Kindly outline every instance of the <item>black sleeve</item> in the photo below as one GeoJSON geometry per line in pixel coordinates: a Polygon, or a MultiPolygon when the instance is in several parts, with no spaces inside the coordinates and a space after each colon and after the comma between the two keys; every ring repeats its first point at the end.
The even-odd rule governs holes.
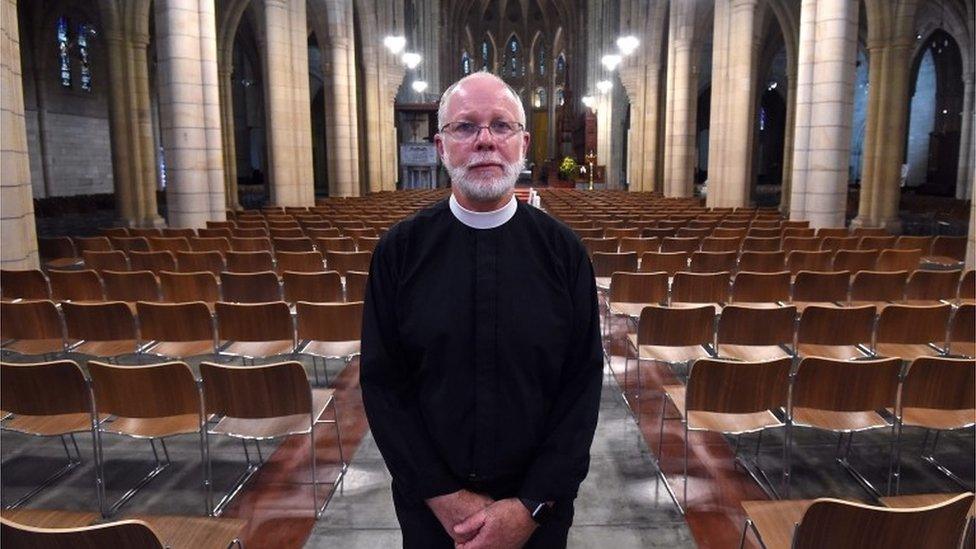
{"type": "Polygon", "coordinates": [[[580,484],[586,476],[589,466],[589,453],[596,426],[602,387],[603,356],[596,288],[592,266],[587,255],[581,253],[573,288],[574,311],[572,348],[562,371],[560,393],[553,405],[546,426],[548,435],[539,448],[519,492],[519,496],[541,502],[575,498],[580,484]]]}
{"type": "Polygon", "coordinates": [[[373,255],[365,296],[362,333],[361,369],[360,378],[366,415],[378,447],[393,477],[405,492],[424,499],[457,491],[461,488],[435,449],[417,407],[417,395],[413,390],[411,380],[413,369],[403,350],[399,339],[396,310],[396,275],[393,243],[384,238],[378,245],[373,255]]]}

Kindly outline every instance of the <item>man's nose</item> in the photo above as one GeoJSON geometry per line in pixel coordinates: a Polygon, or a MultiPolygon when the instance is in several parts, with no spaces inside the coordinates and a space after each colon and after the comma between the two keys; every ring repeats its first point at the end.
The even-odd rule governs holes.
{"type": "Polygon", "coordinates": [[[494,150],[496,145],[494,137],[487,127],[481,127],[475,137],[476,150],[494,150]]]}

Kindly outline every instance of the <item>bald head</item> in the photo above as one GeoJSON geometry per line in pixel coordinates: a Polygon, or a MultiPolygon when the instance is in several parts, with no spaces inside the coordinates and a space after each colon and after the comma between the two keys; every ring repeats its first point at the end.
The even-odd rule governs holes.
{"type": "Polygon", "coordinates": [[[453,97],[458,94],[464,94],[469,86],[483,89],[496,87],[504,99],[511,102],[516,109],[518,116],[517,122],[521,123],[524,128],[526,121],[526,116],[521,100],[513,89],[499,77],[493,74],[484,71],[471,74],[457,81],[445,90],[440,100],[438,111],[438,129],[450,122],[448,115],[448,109],[453,97]]]}

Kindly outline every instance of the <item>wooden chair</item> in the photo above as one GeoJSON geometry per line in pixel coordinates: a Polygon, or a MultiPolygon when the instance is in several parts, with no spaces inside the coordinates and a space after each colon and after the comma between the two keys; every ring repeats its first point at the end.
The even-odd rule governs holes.
{"type": "Polygon", "coordinates": [[[120,237],[111,236],[110,240],[114,249],[123,251],[127,253],[133,251],[149,252],[148,238],[140,236],[120,237]]]}
{"type": "MultiPolygon", "coordinates": [[[[302,228],[298,226],[283,226],[273,225],[268,228],[272,240],[277,239],[305,238],[306,236],[302,228]]],[[[277,244],[274,248],[278,249],[277,244]]]]}
{"type": "Polygon", "coordinates": [[[713,329],[715,312],[711,306],[677,308],[650,305],[642,308],[636,334],[627,334],[627,339],[637,362],[637,388],[635,396],[636,405],[632,406],[626,396],[628,381],[629,364],[632,359],[629,354],[625,360],[624,382],[623,389],[625,402],[635,411],[635,418],[640,422],[639,402],[642,389],[640,362],[646,360],[663,362],[670,366],[689,362],[702,358],[714,356],[714,333],[713,329]]]}
{"type": "Polygon", "coordinates": [[[895,242],[897,238],[896,236],[887,235],[887,236],[861,236],[858,246],[858,249],[863,250],[881,250],[894,248],[895,242]]]}
{"type": "Polygon", "coordinates": [[[100,273],[105,270],[120,271],[129,271],[129,262],[125,253],[121,250],[103,251],[96,251],[86,250],[82,252],[85,268],[100,273]]]}
{"type": "Polygon", "coordinates": [[[124,227],[102,227],[104,228],[99,228],[98,233],[101,236],[110,237],[125,237],[129,236],[129,232],[128,228],[124,227]]]}
{"type": "Polygon", "coordinates": [[[781,236],[782,229],[777,227],[750,227],[747,232],[746,238],[774,238],[779,239],[781,236]]]}
{"type": "Polygon", "coordinates": [[[633,252],[615,253],[617,252],[601,252],[597,251],[592,254],[592,260],[597,288],[604,290],[609,290],[610,276],[615,272],[637,272],[637,254],[633,252]]]}
{"type": "Polygon", "coordinates": [[[341,238],[341,233],[339,229],[335,227],[306,227],[305,234],[316,241],[316,245],[319,246],[318,239],[323,238],[341,238]]]}
{"type": "Polygon", "coordinates": [[[375,249],[378,244],[380,239],[379,237],[362,236],[357,239],[356,244],[357,251],[367,251],[372,253],[375,249]]]}
{"type": "Polygon", "coordinates": [[[172,359],[182,359],[194,356],[207,355],[218,356],[218,343],[214,318],[206,302],[156,303],[141,301],[136,303],[140,324],[140,334],[144,340],[151,342],[142,352],[149,353],[172,359]]]}
{"type": "Polygon", "coordinates": [[[961,274],[960,270],[945,271],[917,270],[909,275],[905,288],[904,301],[909,304],[937,304],[941,302],[948,302],[954,299],[958,290],[961,274]]]}
{"type": "Polygon", "coordinates": [[[737,264],[738,252],[734,251],[722,252],[713,252],[697,251],[692,253],[689,266],[689,271],[696,273],[705,273],[732,272],[736,270],[737,264]]]}
{"type": "Polygon", "coordinates": [[[175,257],[172,252],[166,251],[151,251],[147,252],[129,251],[130,270],[148,270],[158,275],[161,271],[176,271],[176,262],[175,257]]]}
{"type": "MultiPolygon", "coordinates": [[[[91,376],[95,410],[99,413],[109,414],[115,417],[111,423],[101,424],[96,431],[96,476],[102,515],[108,517],[114,514],[143,487],[172,463],[164,439],[177,435],[200,434],[201,466],[205,460],[206,450],[202,434],[205,421],[201,399],[193,373],[185,363],[177,362],[135,366],[119,366],[90,361],[87,366],[91,376]],[[148,439],[154,456],[154,468],[118,500],[110,504],[106,501],[105,446],[101,439],[107,434],[119,435],[139,439],[148,439]],[[162,462],[159,458],[156,447],[157,439],[161,444],[165,458],[162,462]]],[[[206,494],[203,505],[207,508],[206,494]]]]}
{"type": "Polygon", "coordinates": [[[723,237],[709,236],[701,239],[701,252],[733,252],[738,253],[742,242],[742,237],[723,237]]]}
{"type": "MultiPolygon", "coordinates": [[[[5,509],[14,509],[29,501],[37,494],[80,465],[82,460],[74,434],[86,432],[92,434],[96,416],[92,404],[89,383],[80,367],[74,361],[63,360],[54,362],[36,363],[0,363],[0,376],[4,380],[0,387],[0,408],[10,415],[3,420],[1,429],[35,437],[60,437],[67,457],[67,463],[28,492],[14,501],[6,505],[5,509]],[[69,441],[74,450],[73,456],[69,449],[69,441]]],[[[3,547],[10,547],[12,542],[3,531],[3,547]]]]}
{"type": "Polygon", "coordinates": [[[782,247],[783,251],[788,254],[793,251],[802,251],[813,252],[820,251],[820,239],[811,235],[811,236],[783,236],[782,247]]]}
{"type": "Polygon", "coordinates": [[[284,300],[293,304],[299,301],[304,301],[320,303],[325,302],[343,302],[342,280],[337,271],[325,271],[321,270],[317,272],[308,272],[286,271],[282,273],[284,300]]]}
{"type": "Polygon", "coordinates": [[[976,357],[976,304],[965,303],[958,306],[953,314],[950,322],[948,340],[948,354],[952,356],[976,357]]]}
{"type": "Polygon", "coordinates": [[[303,236],[304,237],[292,238],[273,238],[272,242],[275,252],[309,252],[314,250],[315,248],[312,240],[303,236]]]}
{"type": "Polygon", "coordinates": [[[73,239],[76,248],[78,252],[82,253],[85,251],[98,251],[103,252],[108,251],[112,251],[113,247],[108,237],[104,236],[97,236],[93,237],[76,237],[73,239]]]}
{"type": "Polygon", "coordinates": [[[679,238],[692,237],[700,240],[710,235],[713,230],[710,228],[679,227],[675,236],[679,238]]]}
{"type": "Polygon", "coordinates": [[[866,237],[866,236],[877,237],[886,237],[890,236],[886,228],[880,227],[860,227],[850,229],[851,236],[866,237]]]}
{"type": "Polygon", "coordinates": [[[266,237],[238,237],[236,236],[231,238],[231,250],[241,252],[253,252],[260,251],[273,252],[273,247],[270,238],[266,237]]]}
{"type": "Polygon", "coordinates": [[[730,286],[730,272],[702,273],[679,272],[673,278],[671,289],[670,304],[674,306],[683,306],[690,304],[697,306],[703,304],[708,304],[713,307],[715,314],[719,313],[723,304],[729,302],[730,286]]]}
{"type": "Polygon", "coordinates": [[[853,307],[827,307],[814,305],[806,307],[800,316],[793,345],[797,355],[823,357],[841,360],[847,360],[864,357],[874,351],[863,352],[859,346],[872,343],[873,338],[876,307],[869,305],[853,307]]]}
{"type": "Polygon", "coordinates": [[[198,250],[194,245],[194,240],[201,238],[226,238],[228,250],[230,245],[230,240],[233,236],[232,230],[229,228],[222,227],[220,228],[201,228],[197,230],[197,237],[190,239],[191,249],[199,251],[207,251],[205,250],[198,250]]]}
{"type": "Polygon", "coordinates": [[[859,271],[855,273],[851,282],[850,305],[872,304],[882,308],[889,303],[904,300],[904,290],[907,278],[907,271],[893,272],[859,271]]]}
{"type": "Polygon", "coordinates": [[[270,271],[274,271],[274,258],[270,251],[231,251],[226,253],[226,259],[227,271],[234,273],[252,273],[270,271]]]}
{"type": "Polygon", "coordinates": [[[159,274],[160,283],[162,294],[162,301],[170,303],[175,303],[195,301],[201,301],[211,304],[220,300],[220,292],[216,276],[209,272],[179,273],[164,271],[159,274]]]}
{"type": "Polygon", "coordinates": [[[356,251],[356,242],[350,237],[342,236],[344,237],[321,237],[316,239],[316,246],[318,250],[324,253],[332,251],[340,251],[349,252],[356,251]]]}
{"type": "Polygon", "coordinates": [[[700,239],[696,237],[664,237],[661,242],[661,252],[685,252],[689,254],[699,250],[700,246],[700,239]]]}
{"type": "MultiPolygon", "coordinates": [[[[852,361],[831,359],[818,356],[802,358],[794,375],[787,418],[786,480],[790,481],[792,453],[792,430],[796,427],[811,428],[840,434],[841,442],[845,433],[849,436],[843,455],[837,455],[837,460],[872,497],[880,497],[880,491],[848,462],[855,432],[892,428],[892,443],[895,436],[894,425],[876,411],[886,409],[895,410],[900,377],[901,360],[897,358],[852,361]]],[[[891,479],[889,461],[888,489],[891,479]]],[[[804,315],[814,309],[808,308],[804,315]]]]}
{"type": "Polygon", "coordinates": [[[973,493],[967,493],[948,500],[941,504],[909,509],[891,509],[866,505],[858,502],[824,498],[813,500],[773,501],[742,501],[747,517],[740,545],[744,545],[747,532],[751,529],[766,549],[806,549],[830,547],[837,549],[862,549],[866,547],[892,549],[913,549],[922,545],[930,549],[958,549],[967,522],[966,516],[973,502],[973,493]]]}
{"type": "Polygon", "coordinates": [[[26,355],[37,355],[52,356],[66,352],[68,348],[60,314],[56,305],[50,300],[29,300],[13,302],[4,300],[0,302],[0,337],[3,341],[2,351],[26,355]]]}
{"type": "Polygon", "coordinates": [[[779,236],[765,237],[758,237],[748,236],[742,240],[742,251],[765,252],[781,251],[781,242],[779,236]]]}
{"type": "Polygon", "coordinates": [[[222,301],[215,304],[221,354],[239,357],[244,363],[248,359],[265,358],[287,354],[294,355],[297,349],[297,340],[294,322],[287,303],[280,301],[257,303],[231,303],[222,301]]]}
{"type": "Polygon", "coordinates": [[[613,227],[605,228],[604,232],[604,236],[608,238],[616,238],[620,239],[627,238],[639,238],[640,234],[640,228],[632,226],[628,227],[613,227]]]}
{"type": "MultiPolygon", "coordinates": [[[[318,518],[342,480],[347,468],[344,455],[334,392],[329,389],[311,389],[303,366],[297,362],[289,362],[244,368],[224,366],[205,362],[200,367],[204,390],[205,412],[220,417],[220,421],[205,429],[205,440],[208,446],[210,437],[220,435],[258,442],[263,439],[302,435],[309,436],[310,477],[314,517],[318,518]],[[315,448],[316,444],[315,426],[323,423],[330,423],[334,426],[339,453],[338,472],[332,480],[332,487],[321,508],[318,504],[315,448]],[[326,408],[332,407],[332,419],[324,419],[326,408]]],[[[208,506],[214,516],[219,516],[240,489],[260,467],[260,462],[252,463],[248,454],[248,468],[234,487],[215,504],[211,493],[208,506]]],[[[211,453],[207,451],[209,478],[211,453]]]]}
{"type": "Polygon", "coordinates": [[[923,260],[924,262],[945,265],[956,265],[965,261],[967,238],[963,236],[956,237],[940,235],[935,237],[932,242],[931,246],[923,260]]]}
{"type": "Polygon", "coordinates": [[[376,237],[377,235],[375,229],[368,227],[355,228],[353,227],[343,228],[344,236],[352,237],[358,244],[359,239],[363,237],[376,237]]]}
{"type": "Polygon", "coordinates": [[[360,333],[362,324],[363,302],[333,303],[315,303],[300,301],[296,304],[297,316],[297,337],[300,343],[299,353],[313,356],[313,374],[317,385],[319,381],[316,358],[322,358],[326,385],[330,384],[326,359],[341,359],[346,367],[353,358],[360,355],[360,333]]]}
{"type": "Polygon", "coordinates": [[[799,271],[793,283],[790,299],[790,304],[796,307],[798,312],[802,313],[807,306],[814,305],[830,305],[848,302],[848,296],[850,273],[846,271],[832,272],[799,271]]]}
{"type": "Polygon", "coordinates": [[[260,303],[278,301],[282,299],[280,284],[276,273],[272,271],[245,273],[225,272],[220,276],[222,297],[223,301],[242,303],[260,303]]]}
{"type": "Polygon", "coordinates": [[[171,238],[175,238],[180,237],[189,239],[197,236],[196,231],[192,228],[162,228],[162,233],[163,237],[171,238]]]}
{"type": "Polygon", "coordinates": [[[159,283],[155,275],[149,271],[103,271],[102,276],[105,288],[106,299],[112,301],[134,302],[139,301],[159,301],[161,297],[159,283]]]}
{"type": "Polygon", "coordinates": [[[884,272],[905,271],[910,272],[916,270],[919,266],[923,252],[916,249],[890,249],[881,251],[875,266],[875,270],[884,272]]]}
{"type": "Polygon", "coordinates": [[[653,227],[651,228],[645,228],[641,230],[641,237],[646,238],[657,238],[662,240],[663,245],[663,238],[674,237],[676,233],[676,229],[663,227],[653,227]]]}
{"type": "Polygon", "coordinates": [[[744,271],[764,273],[775,273],[782,272],[784,269],[786,254],[782,251],[769,251],[765,252],[751,251],[745,251],[739,256],[738,271],[744,271]]]}
{"type": "Polygon", "coordinates": [[[213,221],[209,220],[205,222],[205,226],[209,229],[222,228],[230,229],[235,228],[236,224],[233,220],[229,219],[226,221],[213,221]]]}
{"type": "Polygon", "coordinates": [[[222,236],[216,237],[202,237],[195,237],[189,240],[190,246],[190,250],[196,252],[217,252],[223,255],[231,251],[230,238],[222,236]]]}
{"type": "Polygon", "coordinates": [[[918,250],[924,253],[928,253],[935,237],[929,236],[913,236],[903,235],[898,237],[893,248],[901,250],[918,250]]]}
{"type": "Polygon", "coordinates": [[[673,277],[677,272],[687,270],[689,262],[690,254],[686,252],[644,252],[640,257],[640,263],[639,272],[667,272],[669,277],[673,277]]]}
{"type": "Polygon", "coordinates": [[[842,227],[838,228],[828,228],[822,227],[817,229],[816,235],[821,238],[834,237],[846,237],[850,235],[847,229],[842,227]]]}
{"type": "Polygon", "coordinates": [[[157,228],[129,228],[129,235],[134,236],[147,238],[154,237],[161,237],[162,233],[161,229],[157,228]]]}
{"type": "Polygon", "coordinates": [[[61,237],[38,237],[38,251],[45,267],[50,268],[67,268],[76,265],[79,261],[79,254],[71,238],[65,236],[61,237]]]}
{"type": "MultiPolygon", "coordinates": [[[[233,247],[235,241],[240,240],[239,246],[248,246],[247,240],[254,239],[267,240],[269,236],[269,231],[262,223],[252,226],[240,226],[232,229],[232,235],[231,239],[233,247]]],[[[253,242],[249,245],[255,245],[253,242]]],[[[245,222],[238,222],[243,224],[245,222]]],[[[270,242],[268,244],[270,247],[270,242]]]]}
{"type": "Polygon", "coordinates": [[[817,240],[817,247],[812,249],[814,250],[819,249],[819,240],[815,238],[816,233],[815,229],[807,227],[794,227],[784,226],[781,233],[781,238],[786,239],[786,238],[809,239],[817,240]]]}
{"type": "Polygon", "coordinates": [[[103,301],[105,296],[101,278],[94,270],[70,271],[49,270],[48,275],[51,286],[52,296],[55,301],[71,300],[76,301],[103,301]]]}
{"type": "Polygon", "coordinates": [[[775,308],[735,305],[729,305],[723,309],[718,321],[716,340],[716,353],[719,357],[750,362],[772,360],[794,356],[794,351],[789,348],[793,343],[796,314],[796,307],[788,306],[775,308]]]}
{"type": "Polygon", "coordinates": [[[372,256],[372,252],[351,252],[329,251],[326,254],[326,265],[329,270],[333,270],[339,272],[340,276],[345,276],[346,272],[352,270],[364,272],[368,272],[372,256]]]}
{"type": "Polygon", "coordinates": [[[37,269],[19,270],[2,269],[0,273],[0,297],[7,300],[16,299],[51,299],[50,285],[47,278],[42,271],[37,269]]]}
{"type": "MultiPolygon", "coordinates": [[[[748,231],[747,227],[727,227],[724,222],[714,229],[711,234],[711,238],[735,238],[740,240],[746,236],[748,231]]],[[[735,249],[739,249],[738,245],[735,249]]]]}
{"type": "Polygon", "coordinates": [[[4,514],[0,519],[0,530],[5,541],[5,548],[22,549],[43,547],[47,549],[72,549],[80,547],[137,547],[151,549],[162,549],[166,547],[188,547],[221,549],[233,547],[242,547],[238,537],[247,524],[244,519],[211,518],[179,516],[153,516],[137,515],[133,518],[101,524],[95,524],[96,514],[62,511],[25,510],[4,514]],[[40,515],[54,524],[41,526],[20,520],[29,511],[28,520],[40,515]]]}
{"type": "Polygon", "coordinates": [[[825,236],[821,242],[821,249],[835,252],[841,250],[857,250],[860,239],[860,237],[852,236],[825,236]]]}
{"type": "Polygon", "coordinates": [[[101,303],[84,303],[62,302],[61,307],[64,318],[68,339],[83,340],[79,344],[69,349],[73,352],[91,355],[112,360],[127,355],[136,355],[141,348],[136,322],[131,309],[125,302],[110,301],[101,303]]]}
{"type": "Polygon", "coordinates": [[[150,251],[168,251],[175,255],[181,251],[189,251],[191,250],[188,238],[186,237],[149,237],[150,251]]]}
{"type": "MultiPolygon", "coordinates": [[[[768,361],[743,362],[706,358],[696,360],[692,365],[687,385],[666,385],[662,387],[665,397],[662,401],[662,409],[658,455],[662,456],[664,419],[680,419],[683,427],[684,456],[683,463],[684,474],[683,509],[687,509],[689,431],[713,432],[737,436],[786,426],[771,412],[786,406],[791,359],[787,357],[768,361]],[[679,414],[677,418],[666,418],[667,402],[672,404],[679,414]]],[[[759,447],[752,464],[766,478],[759,465],[759,447]]],[[[764,490],[776,494],[771,486],[759,484],[764,490]]],[[[746,461],[743,457],[737,456],[735,461],[746,461]]],[[[660,473],[666,483],[666,476],[660,473]]]]}
{"type": "Polygon", "coordinates": [[[323,255],[319,251],[296,252],[288,252],[278,251],[275,256],[276,260],[276,268],[278,273],[282,274],[289,271],[294,272],[321,272],[325,270],[323,255]]]}
{"type": "MultiPolygon", "coordinates": [[[[972,428],[976,423],[976,360],[938,357],[919,357],[912,361],[904,378],[901,393],[900,408],[898,412],[898,431],[896,445],[895,493],[900,487],[902,432],[905,426],[915,427],[938,432],[972,428]]],[[[930,437],[926,436],[920,454],[923,460],[931,464],[954,481],[962,483],[961,479],[935,459],[934,455],[938,442],[936,437],[929,449],[928,442],[930,437]]]]}
{"type": "Polygon", "coordinates": [[[734,303],[771,304],[777,307],[778,303],[788,301],[790,297],[790,273],[786,271],[778,272],[740,272],[733,278],[730,301],[734,303]]]}
{"type": "Polygon", "coordinates": [[[832,270],[831,266],[832,254],[828,251],[814,251],[797,250],[787,252],[785,263],[786,269],[795,275],[801,271],[818,271],[823,272],[832,270]]]}
{"type": "Polygon", "coordinates": [[[636,323],[644,306],[652,304],[663,305],[667,303],[668,295],[668,274],[664,272],[644,273],[615,272],[611,276],[609,291],[608,304],[604,318],[605,334],[610,334],[610,323],[615,316],[622,316],[636,323]]]}
{"type": "Polygon", "coordinates": [[[365,293],[368,280],[368,272],[360,271],[353,271],[351,270],[346,272],[345,281],[345,300],[348,302],[361,301],[365,301],[365,293]]]}
{"type": "Polygon", "coordinates": [[[928,306],[902,305],[890,305],[881,309],[876,329],[875,342],[875,349],[880,356],[899,357],[907,361],[923,356],[933,356],[943,354],[947,347],[948,325],[952,307],[946,304],[928,306]]]}
{"type": "Polygon", "coordinates": [[[872,271],[877,263],[877,260],[880,254],[879,250],[838,250],[834,255],[832,263],[832,269],[836,271],[846,270],[855,273],[862,271],[872,271]]]}
{"type": "Polygon", "coordinates": [[[209,272],[218,275],[222,272],[227,269],[224,257],[222,253],[218,251],[186,251],[177,253],[177,263],[179,272],[187,273],[198,272],[209,272]]]}
{"type": "Polygon", "coordinates": [[[957,294],[957,301],[960,303],[965,303],[972,304],[976,303],[976,270],[970,269],[964,272],[960,280],[960,284],[957,294]]]}
{"type": "Polygon", "coordinates": [[[595,252],[608,253],[617,253],[619,246],[619,238],[609,238],[605,237],[597,238],[583,237],[581,241],[591,258],[595,252]]]}

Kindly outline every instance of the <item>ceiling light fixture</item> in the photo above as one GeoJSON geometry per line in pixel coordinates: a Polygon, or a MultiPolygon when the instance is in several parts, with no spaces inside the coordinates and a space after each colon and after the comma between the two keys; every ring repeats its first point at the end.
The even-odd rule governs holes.
{"type": "Polygon", "coordinates": [[[386,36],[383,40],[384,47],[387,47],[390,52],[394,54],[398,54],[405,46],[406,42],[406,38],[403,36],[386,36]]]}
{"type": "Polygon", "coordinates": [[[601,62],[608,71],[613,71],[621,63],[622,59],[621,55],[612,54],[608,54],[601,57],[601,62]]]}
{"type": "Polygon", "coordinates": [[[406,67],[411,70],[415,68],[421,63],[422,57],[419,53],[411,52],[405,52],[402,56],[402,60],[406,67]]]}
{"type": "Polygon", "coordinates": [[[629,35],[618,38],[616,42],[619,50],[623,56],[627,56],[633,53],[639,45],[639,40],[635,36],[629,35]]]}

